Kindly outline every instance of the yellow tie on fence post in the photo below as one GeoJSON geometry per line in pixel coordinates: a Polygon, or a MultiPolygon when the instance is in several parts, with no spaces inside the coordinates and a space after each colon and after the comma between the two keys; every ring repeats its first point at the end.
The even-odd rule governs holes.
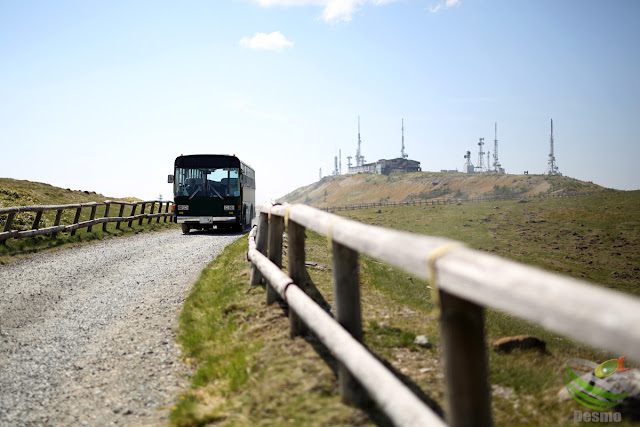
{"type": "Polygon", "coordinates": [[[429,271],[429,279],[428,281],[431,287],[432,302],[437,312],[438,316],[441,309],[437,283],[435,262],[441,257],[453,250],[465,246],[463,243],[457,242],[453,242],[451,243],[447,243],[429,252],[427,260],[429,271]]]}

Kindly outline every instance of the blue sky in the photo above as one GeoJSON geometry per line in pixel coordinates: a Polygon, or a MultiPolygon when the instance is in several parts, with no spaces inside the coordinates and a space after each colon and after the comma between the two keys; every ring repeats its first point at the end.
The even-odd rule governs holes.
{"type": "Polygon", "coordinates": [[[493,151],[494,123],[498,123],[499,156],[506,173],[544,173],[548,163],[550,120],[554,120],[555,153],[559,171],[569,176],[617,189],[640,189],[640,174],[636,168],[640,154],[640,41],[638,1],[376,0],[290,0],[90,1],[0,0],[0,176],[99,192],[111,197],[172,198],[166,179],[178,154],[234,153],[256,169],[259,203],[314,182],[332,170],[334,158],[341,149],[343,169],[357,147],[357,119],[361,120],[362,151],[367,161],[400,156],[401,122],[404,118],[406,152],[426,170],[462,169],[467,149],[477,163],[477,139],[485,137],[486,149],[493,151]]]}

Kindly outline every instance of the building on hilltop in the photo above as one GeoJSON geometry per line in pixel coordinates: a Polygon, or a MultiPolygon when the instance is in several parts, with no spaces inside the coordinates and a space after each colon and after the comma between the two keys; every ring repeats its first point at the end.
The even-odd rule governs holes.
{"type": "Polygon", "coordinates": [[[391,173],[400,173],[417,172],[421,171],[420,161],[418,161],[405,158],[396,158],[394,159],[381,159],[376,162],[364,164],[360,166],[349,167],[348,173],[351,174],[363,173],[376,174],[382,174],[387,175],[391,173]]]}
{"type": "Polygon", "coordinates": [[[402,118],[401,127],[402,134],[401,139],[401,157],[392,159],[381,159],[376,162],[370,163],[366,163],[361,151],[360,122],[358,115],[358,140],[356,156],[356,165],[352,167],[351,160],[352,156],[347,156],[348,162],[348,174],[366,173],[371,174],[383,174],[417,172],[421,171],[420,162],[415,160],[410,160],[405,150],[404,137],[404,121],[402,118]]]}

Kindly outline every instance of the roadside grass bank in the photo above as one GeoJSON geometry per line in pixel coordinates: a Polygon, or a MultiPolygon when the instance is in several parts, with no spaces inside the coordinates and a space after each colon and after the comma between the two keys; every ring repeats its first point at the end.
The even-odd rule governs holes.
{"type": "Polygon", "coordinates": [[[336,364],[327,364],[322,358],[330,355],[314,351],[320,344],[311,340],[311,344],[301,337],[290,339],[288,333],[288,319],[283,309],[277,304],[266,307],[264,286],[249,287],[249,264],[246,259],[247,239],[243,237],[231,245],[203,271],[184,304],[177,339],[182,346],[185,360],[194,366],[191,387],[178,399],[170,417],[173,426],[199,426],[214,423],[218,425],[346,425],[361,425],[367,418],[362,412],[342,404],[337,393],[337,381],[332,370],[336,364]]]}
{"type": "MultiPolygon", "coordinates": [[[[212,423],[223,425],[385,425],[385,418],[370,408],[363,409],[342,405],[338,394],[334,359],[311,337],[289,339],[288,319],[277,303],[266,308],[264,287],[249,287],[249,265],[246,260],[247,240],[243,237],[231,246],[203,272],[187,300],[181,319],[179,337],[185,356],[194,367],[192,385],[177,402],[171,417],[172,426],[191,426],[212,423]]],[[[605,285],[635,295],[640,284],[632,266],[638,266],[640,192],[608,192],[603,194],[569,199],[542,199],[527,203],[512,201],[429,207],[407,207],[388,209],[379,214],[375,210],[342,212],[346,216],[377,225],[458,239],[475,248],[605,285]]],[[[562,374],[567,360],[574,357],[602,361],[620,356],[586,346],[495,310],[485,310],[485,325],[494,421],[497,425],[572,425],[574,409],[584,409],[572,400],[559,400],[558,393],[564,386],[562,374]],[[532,334],[547,341],[546,352],[517,350],[507,354],[494,353],[491,343],[502,336],[532,334]]],[[[440,358],[439,325],[426,282],[362,255],[360,265],[362,309],[365,344],[386,363],[436,411],[447,406],[444,397],[444,374],[440,358]],[[433,346],[425,349],[413,343],[416,335],[426,335],[433,346]]],[[[310,295],[324,307],[332,307],[331,263],[326,238],[307,230],[306,255],[310,295]]],[[[623,414],[621,425],[631,425],[632,421],[623,414]]],[[[630,361],[625,361],[625,367],[638,367],[630,361]]]]}

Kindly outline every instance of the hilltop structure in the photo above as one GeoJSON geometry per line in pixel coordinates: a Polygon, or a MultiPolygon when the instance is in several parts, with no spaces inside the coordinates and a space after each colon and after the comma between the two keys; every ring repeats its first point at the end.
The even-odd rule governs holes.
{"type": "Polygon", "coordinates": [[[383,174],[387,175],[391,173],[400,173],[417,172],[421,171],[420,162],[418,161],[402,158],[397,158],[393,159],[381,159],[374,163],[362,164],[364,165],[349,168],[349,174],[363,173],[378,174],[383,174]]]}
{"type": "Polygon", "coordinates": [[[364,163],[364,157],[361,153],[360,120],[358,116],[358,147],[356,155],[356,166],[351,166],[351,157],[348,155],[348,174],[366,173],[371,174],[383,174],[387,175],[391,173],[402,173],[417,172],[421,171],[420,162],[418,161],[409,159],[405,151],[404,136],[404,123],[403,118],[401,128],[402,133],[401,144],[401,157],[392,159],[381,159],[376,162],[368,163],[364,163]]]}
{"type": "Polygon", "coordinates": [[[551,122],[550,145],[550,152],[548,162],[548,168],[545,174],[550,175],[555,175],[562,176],[555,162],[554,149],[553,123],[553,121],[551,118],[551,122]]]}
{"type": "Polygon", "coordinates": [[[491,166],[491,157],[490,152],[485,152],[483,148],[484,146],[484,138],[479,138],[478,147],[479,147],[478,158],[478,162],[475,167],[471,162],[471,152],[467,151],[464,157],[466,161],[463,167],[463,173],[482,173],[505,174],[505,170],[502,166],[498,159],[497,121],[495,125],[494,153],[493,154],[493,163],[491,166]],[[484,155],[487,154],[486,166],[485,167],[484,155]]]}

